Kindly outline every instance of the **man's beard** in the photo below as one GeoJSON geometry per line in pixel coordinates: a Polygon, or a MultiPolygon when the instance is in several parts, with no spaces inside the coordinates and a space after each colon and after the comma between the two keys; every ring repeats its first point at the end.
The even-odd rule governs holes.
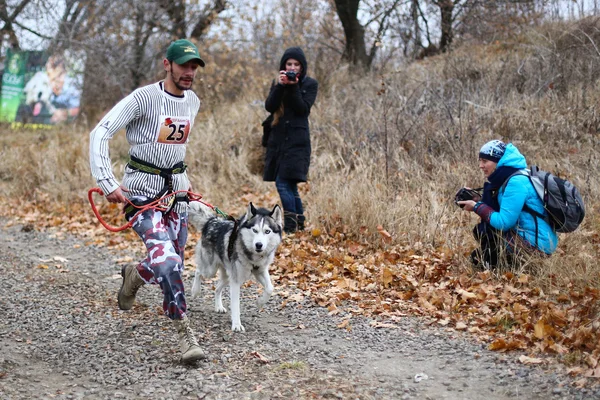
{"type": "Polygon", "coordinates": [[[171,79],[174,84],[178,89],[182,91],[189,90],[191,89],[193,82],[193,78],[191,78],[190,85],[189,87],[184,87],[179,84],[180,79],[181,81],[181,75],[177,81],[176,82],[175,77],[172,71],[170,73],[171,75],[171,79]]]}

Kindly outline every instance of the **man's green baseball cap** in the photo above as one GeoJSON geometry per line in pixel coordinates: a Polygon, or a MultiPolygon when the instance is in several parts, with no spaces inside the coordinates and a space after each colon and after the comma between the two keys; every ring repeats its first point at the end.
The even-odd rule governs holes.
{"type": "Polygon", "coordinates": [[[205,62],[201,58],[198,51],[197,47],[193,43],[188,40],[183,39],[179,39],[171,43],[168,47],[166,55],[166,59],[180,65],[184,64],[191,60],[196,60],[201,67],[205,67],[205,62]]]}

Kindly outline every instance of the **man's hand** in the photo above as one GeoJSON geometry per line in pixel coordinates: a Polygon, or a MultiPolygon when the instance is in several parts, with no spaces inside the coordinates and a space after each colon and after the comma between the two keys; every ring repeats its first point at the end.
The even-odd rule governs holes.
{"type": "Polygon", "coordinates": [[[126,203],[127,201],[126,197],[122,193],[130,191],[125,187],[121,185],[121,186],[106,196],[106,199],[111,203],[126,203]]]}

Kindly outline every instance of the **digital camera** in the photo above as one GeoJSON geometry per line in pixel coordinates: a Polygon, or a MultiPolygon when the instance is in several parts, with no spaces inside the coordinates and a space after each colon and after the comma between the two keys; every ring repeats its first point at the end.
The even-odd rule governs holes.
{"type": "Polygon", "coordinates": [[[480,198],[481,194],[477,191],[473,189],[463,188],[462,188],[456,193],[455,198],[455,204],[459,205],[463,209],[464,205],[460,205],[457,203],[460,201],[473,200],[476,198],[480,198]]]}
{"type": "Polygon", "coordinates": [[[286,71],[285,74],[288,80],[294,82],[296,81],[297,76],[296,72],[292,71],[286,71]]]}

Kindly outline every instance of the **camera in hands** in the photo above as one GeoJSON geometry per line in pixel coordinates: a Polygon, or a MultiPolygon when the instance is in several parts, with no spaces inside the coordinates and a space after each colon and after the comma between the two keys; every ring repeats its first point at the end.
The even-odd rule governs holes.
{"type": "Polygon", "coordinates": [[[455,204],[461,206],[459,207],[464,208],[464,205],[459,205],[457,202],[462,201],[473,200],[481,198],[481,195],[477,190],[465,188],[462,188],[456,193],[455,198],[455,204]]]}
{"type": "Polygon", "coordinates": [[[285,74],[288,80],[295,83],[297,76],[296,72],[292,71],[286,71],[285,74]]]}

